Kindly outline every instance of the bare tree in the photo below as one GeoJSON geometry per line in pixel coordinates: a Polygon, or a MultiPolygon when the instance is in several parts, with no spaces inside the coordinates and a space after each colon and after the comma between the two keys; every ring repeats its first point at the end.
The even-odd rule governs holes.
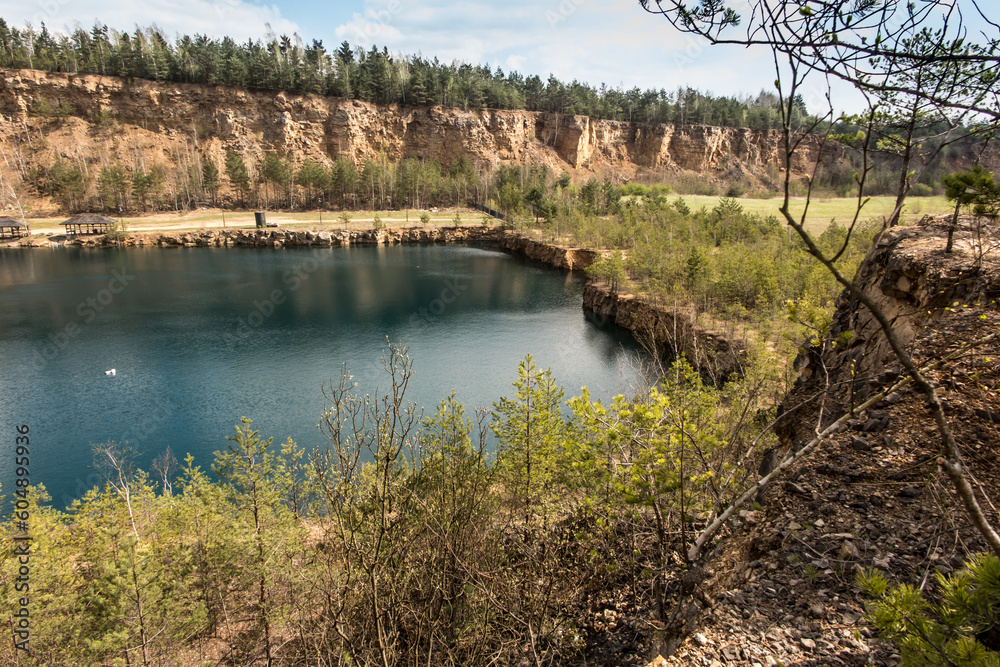
{"type": "Polygon", "coordinates": [[[809,72],[845,81],[867,95],[902,94],[932,103],[935,107],[963,113],[973,112],[995,120],[1000,117],[1000,90],[996,85],[1000,63],[1000,24],[983,10],[980,0],[750,0],[741,14],[724,0],[639,0],[644,10],[661,15],[680,30],[707,39],[710,43],[764,47],[788,58],[809,72]],[[940,87],[912,75],[901,81],[897,76],[936,69],[948,86],[940,87]]]}
{"type": "MultiPolygon", "coordinates": [[[[134,466],[135,452],[126,445],[110,441],[93,447],[96,465],[102,472],[107,482],[115,491],[126,506],[134,538],[134,541],[129,540],[126,545],[129,558],[128,565],[131,587],[130,594],[136,606],[142,662],[143,665],[149,665],[149,653],[150,637],[147,628],[147,611],[144,604],[145,596],[141,582],[136,548],[140,545],[141,539],[136,524],[133,506],[132,489],[136,474],[134,466]]],[[[126,649],[126,660],[128,660],[128,650],[134,649],[126,649]]]]}
{"type": "Polygon", "coordinates": [[[169,446],[165,449],[166,450],[152,461],[152,469],[160,479],[162,483],[164,492],[168,496],[172,495],[172,478],[179,468],[179,464],[175,456],[169,446]]]}
{"type": "MultiPolygon", "coordinates": [[[[680,0],[639,0],[645,9],[665,16],[678,29],[704,37],[714,44],[762,45],[772,49],[782,107],[785,173],[782,217],[804,242],[808,253],[825,266],[843,287],[873,314],[899,363],[926,397],[941,438],[945,469],[973,522],[994,553],[1000,554],[1000,536],[987,520],[970,485],[962,457],[935,390],[907,352],[888,318],[860,286],[839,271],[836,262],[847,247],[847,240],[838,252],[827,256],[805,229],[809,214],[809,197],[801,215],[791,213],[792,162],[805,133],[792,131],[793,110],[807,76],[819,74],[827,81],[834,76],[850,83],[869,96],[869,121],[862,152],[865,157],[872,151],[871,137],[879,101],[889,105],[898,95],[908,99],[894,111],[911,109],[911,119],[928,109],[963,117],[971,112],[992,119],[993,128],[1000,119],[1000,97],[994,84],[1000,70],[1000,26],[986,15],[974,0],[970,7],[985,24],[979,43],[971,40],[960,2],[879,0],[860,2],[825,0],[795,3],[778,0],[751,1],[744,34],[729,34],[745,19],[721,0],[701,0],[691,6],[680,0]]],[[[847,231],[849,240],[865,203],[865,169],[857,179],[858,202],[855,218],[847,231]]],[[[906,194],[902,188],[891,220],[897,218],[906,194]]],[[[818,118],[805,130],[812,133],[822,128],[818,118]]],[[[905,182],[909,160],[904,160],[902,177],[905,182]]],[[[814,182],[810,178],[807,188],[811,197],[814,182]]],[[[832,103],[825,118],[833,118],[832,103]]],[[[820,150],[816,169],[824,158],[820,150]]]]}
{"type": "MultiPolygon", "coordinates": [[[[1000,555],[1000,536],[982,509],[961,452],[927,368],[919,368],[887,316],[859,284],[841,272],[837,264],[867,202],[866,183],[870,157],[879,146],[877,136],[888,117],[902,124],[903,135],[894,135],[901,160],[896,207],[886,223],[895,224],[909,189],[917,129],[923,118],[933,116],[953,127],[964,120],[980,122],[992,133],[1000,120],[1000,51],[1000,24],[987,16],[976,0],[948,2],[941,0],[805,0],[799,3],[782,0],[751,0],[742,15],[722,0],[699,0],[691,5],[683,0],[639,0],[645,10],[664,16],[676,29],[708,39],[709,43],[768,47],[772,52],[782,113],[784,196],[780,211],[786,223],[802,240],[807,251],[831,273],[848,294],[871,313],[906,376],[903,383],[911,383],[925,398],[940,439],[940,462],[971,521],[993,553],[1000,555]],[[863,93],[868,103],[858,144],[863,164],[856,177],[857,207],[844,244],[835,252],[825,254],[806,230],[815,178],[807,178],[807,202],[801,215],[791,213],[792,164],[806,133],[819,134],[823,145],[831,140],[829,128],[835,119],[830,93],[830,79],[845,80],[863,93]],[[804,131],[793,131],[793,112],[808,77],[826,90],[827,114],[814,118],[804,131]],[[981,26],[974,36],[968,18],[981,26]]],[[[683,593],[667,625],[674,637],[665,648],[671,653],[691,626],[694,599],[705,576],[701,566],[712,538],[734,513],[756,490],[816,448],[841,427],[845,419],[873,403],[871,398],[831,424],[824,425],[821,408],[815,438],[799,447],[726,509],[696,538],[687,555],[694,566],[682,585],[683,593]]],[[[818,151],[813,177],[825,158],[823,150],[818,151]]]]}
{"type": "Polygon", "coordinates": [[[132,482],[135,472],[134,464],[135,452],[126,445],[110,441],[109,442],[93,446],[95,464],[102,473],[105,479],[117,493],[125,504],[127,509],[134,537],[138,542],[140,538],[136,525],[132,499],[132,482]]]}

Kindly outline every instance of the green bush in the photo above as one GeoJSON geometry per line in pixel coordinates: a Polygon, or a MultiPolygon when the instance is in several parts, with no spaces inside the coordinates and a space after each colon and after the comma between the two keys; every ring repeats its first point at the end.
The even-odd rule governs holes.
{"type": "Polygon", "coordinates": [[[58,102],[54,105],[46,99],[41,97],[30,104],[29,115],[37,117],[54,118],[64,118],[75,114],[75,109],[70,103],[58,102]]]}
{"type": "Polygon", "coordinates": [[[725,196],[731,198],[737,198],[742,196],[746,192],[746,188],[745,184],[739,182],[735,182],[730,184],[726,192],[725,196]]]}
{"type": "Polygon", "coordinates": [[[906,584],[890,587],[884,576],[874,568],[858,573],[857,580],[863,591],[875,600],[867,605],[867,619],[880,633],[898,646],[904,662],[908,667],[955,666],[1000,667],[1000,591],[1000,560],[994,554],[974,555],[967,563],[966,569],[949,576],[937,574],[938,594],[936,599],[930,600],[918,589],[906,584]]]}
{"type": "Polygon", "coordinates": [[[601,257],[590,265],[586,270],[588,277],[607,283],[613,290],[617,290],[620,285],[624,282],[626,275],[624,262],[620,251],[615,250],[601,257]]]}

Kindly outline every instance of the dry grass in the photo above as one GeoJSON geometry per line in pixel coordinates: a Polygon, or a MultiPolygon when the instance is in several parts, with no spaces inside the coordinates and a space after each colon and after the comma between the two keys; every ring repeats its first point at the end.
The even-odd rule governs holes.
{"type": "MultiPolygon", "coordinates": [[[[341,217],[341,212],[325,211],[291,212],[267,211],[267,223],[277,223],[281,228],[322,229],[331,230],[352,229],[372,229],[376,212],[386,227],[400,227],[421,226],[420,216],[423,211],[411,209],[400,211],[348,211],[349,221],[345,224],[341,217]]],[[[219,209],[203,209],[198,211],[181,214],[174,212],[125,217],[124,222],[129,232],[192,230],[225,228],[240,229],[250,229],[255,227],[254,211],[223,211],[219,209]]],[[[482,214],[471,209],[459,208],[426,212],[431,216],[429,224],[435,226],[453,226],[456,211],[461,217],[463,226],[481,225],[482,214]]],[[[29,220],[32,234],[61,234],[65,230],[58,225],[69,216],[38,218],[29,220]]]]}

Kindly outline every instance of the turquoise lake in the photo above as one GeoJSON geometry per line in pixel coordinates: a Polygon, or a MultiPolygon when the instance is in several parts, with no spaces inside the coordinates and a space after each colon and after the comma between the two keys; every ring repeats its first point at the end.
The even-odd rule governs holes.
{"type": "Polygon", "coordinates": [[[324,408],[321,383],[338,382],[345,361],[362,394],[387,386],[379,359],[387,339],[408,346],[414,372],[407,397],[430,413],[453,388],[468,412],[512,393],[518,364],[530,352],[540,368],[549,367],[570,398],[586,385],[597,398],[635,390],[643,381],[641,350],[629,334],[593,321],[581,309],[582,274],[563,272],[503,253],[471,247],[429,245],[309,249],[201,248],[0,250],[0,439],[0,484],[8,499],[13,487],[15,425],[28,424],[31,438],[30,479],[46,486],[56,507],[64,507],[102,480],[93,467],[92,443],[126,442],[139,453],[137,465],[144,469],[169,445],[180,461],[189,452],[206,471],[242,416],[249,416],[264,436],[280,442],[289,436],[306,449],[326,445],[317,427],[324,408]]]}

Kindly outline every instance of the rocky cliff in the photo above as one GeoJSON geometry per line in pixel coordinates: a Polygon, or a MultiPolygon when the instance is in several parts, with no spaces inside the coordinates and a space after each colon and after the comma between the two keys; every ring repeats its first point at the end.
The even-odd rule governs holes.
{"type": "MultiPolygon", "coordinates": [[[[128,234],[118,241],[103,235],[88,235],[65,239],[34,238],[21,240],[18,245],[26,247],[46,247],[57,245],[88,247],[102,247],[111,246],[134,247],[166,246],[171,247],[228,247],[243,246],[266,247],[347,247],[353,245],[388,245],[430,243],[495,245],[503,249],[521,246],[512,235],[506,235],[503,230],[496,228],[456,227],[438,227],[434,228],[399,228],[376,230],[313,231],[281,229],[266,230],[248,229],[214,230],[174,232],[148,232],[128,234]]],[[[552,259],[548,263],[561,268],[573,268],[560,266],[560,254],[554,251],[543,257],[531,257],[535,259],[552,259]]]]}
{"type": "Polygon", "coordinates": [[[721,383],[735,373],[742,374],[742,365],[746,359],[747,345],[740,337],[723,332],[720,327],[707,325],[690,307],[672,307],[628,294],[619,293],[602,283],[590,282],[584,288],[583,307],[594,315],[600,323],[610,322],[632,332],[643,344],[651,346],[668,357],[682,354],[710,380],[721,383]]]}
{"type": "MultiPolygon", "coordinates": [[[[949,326],[958,313],[984,308],[983,322],[1000,301],[1000,257],[997,230],[990,226],[978,227],[973,219],[961,218],[953,253],[944,253],[950,216],[926,217],[914,227],[896,227],[881,234],[860,267],[855,281],[889,319],[901,344],[912,351],[929,332],[949,326]]],[[[825,393],[822,422],[829,423],[842,416],[852,403],[864,402],[872,393],[902,372],[876,319],[856,298],[845,292],[840,296],[827,343],[804,351],[795,362],[800,374],[797,384],[782,407],[787,416],[778,423],[778,433],[791,446],[814,432],[820,408],[806,397],[825,393]]],[[[971,338],[973,329],[963,324],[954,331],[954,343],[971,338]]],[[[949,342],[943,338],[938,341],[942,345],[949,342]]]]}
{"type": "MultiPolygon", "coordinates": [[[[566,171],[579,178],[598,173],[625,180],[644,170],[669,173],[692,172],[714,181],[777,172],[782,143],[779,132],[700,126],[675,126],[596,120],[583,116],[508,110],[465,110],[452,108],[381,106],[336,98],[234,89],[222,86],[171,84],[88,75],[50,74],[34,70],[3,70],[0,80],[0,144],[6,157],[1,165],[9,182],[27,177],[33,164],[49,167],[58,157],[92,170],[113,162],[130,166],[161,167],[171,181],[203,160],[215,160],[221,169],[226,150],[236,150],[254,164],[265,151],[280,151],[297,164],[308,158],[324,162],[343,154],[358,163],[366,159],[435,159],[445,165],[465,157],[483,171],[502,162],[544,163],[557,172],[566,171]],[[58,109],[70,115],[38,115],[40,109],[58,109]]],[[[798,149],[794,171],[804,173],[819,147],[812,141],[798,149]]]]}
{"type": "Polygon", "coordinates": [[[564,246],[537,241],[499,227],[414,227],[365,230],[314,231],[283,229],[264,230],[246,229],[131,233],[118,240],[104,235],[87,235],[68,238],[61,236],[39,236],[9,241],[0,246],[41,248],[58,246],[101,247],[115,246],[132,247],[167,246],[176,247],[218,247],[241,246],[272,247],[345,247],[353,245],[390,245],[432,243],[486,245],[557,268],[570,271],[586,269],[598,254],[594,250],[564,246]]]}
{"type": "MultiPolygon", "coordinates": [[[[875,567],[895,583],[908,583],[927,592],[935,591],[935,573],[950,574],[962,568],[969,554],[986,549],[939,466],[940,438],[923,395],[910,386],[895,392],[856,417],[767,489],[758,508],[745,508],[711,558],[702,590],[707,596],[693,634],[670,659],[654,661],[654,666],[701,664],[752,665],[900,665],[900,657],[890,643],[880,640],[864,620],[865,599],[853,576],[859,569],[875,567]]],[[[946,253],[947,219],[926,219],[915,227],[891,229],[880,235],[854,280],[888,316],[898,337],[919,365],[958,351],[968,351],[927,374],[937,390],[981,502],[992,512],[1000,493],[1000,339],[974,344],[1000,329],[1000,230],[963,219],[953,253],[946,253]]],[[[854,297],[842,296],[826,342],[804,351],[797,362],[801,376],[779,409],[779,436],[785,448],[799,448],[815,436],[819,424],[826,424],[894,381],[901,371],[871,315],[854,297]]],[[[984,632],[980,639],[1000,651],[996,636],[984,632]]]]}

